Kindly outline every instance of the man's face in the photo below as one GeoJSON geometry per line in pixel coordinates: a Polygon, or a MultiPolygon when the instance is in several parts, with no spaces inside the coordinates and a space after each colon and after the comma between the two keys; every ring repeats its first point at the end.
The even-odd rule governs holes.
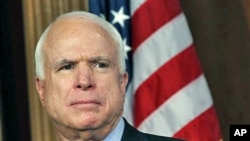
{"type": "Polygon", "coordinates": [[[86,21],[82,19],[73,19],[67,20],[63,19],[54,24],[45,42],[45,59],[44,63],[45,73],[45,80],[36,79],[36,84],[41,102],[56,125],[60,125],[76,129],[95,129],[115,121],[122,115],[123,109],[125,91],[128,79],[127,74],[120,74],[119,65],[118,52],[114,42],[107,32],[97,25],[86,21]]]}

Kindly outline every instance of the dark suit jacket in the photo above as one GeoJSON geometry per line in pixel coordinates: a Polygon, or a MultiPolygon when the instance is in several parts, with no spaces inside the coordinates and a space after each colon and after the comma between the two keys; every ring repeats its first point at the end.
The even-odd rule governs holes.
{"type": "Polygon", "coordinates": [[[121,141],[183,141],[183,140],[172,138],[159,136],[143,133],[139,131],[133,127],[125,120],[124,119],[125,123],[125,126],[121,141]]]}

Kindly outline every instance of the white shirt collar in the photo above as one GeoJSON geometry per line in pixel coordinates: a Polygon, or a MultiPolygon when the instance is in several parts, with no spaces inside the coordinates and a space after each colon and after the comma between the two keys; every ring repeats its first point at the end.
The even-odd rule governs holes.
{"type": "Polygon", "coordinates": [[[121,141],[122,136],[124,129],[125,124],[123,118],[120,118],[119,122],[109,135],[103,140],[106,141],[121,141]]]}

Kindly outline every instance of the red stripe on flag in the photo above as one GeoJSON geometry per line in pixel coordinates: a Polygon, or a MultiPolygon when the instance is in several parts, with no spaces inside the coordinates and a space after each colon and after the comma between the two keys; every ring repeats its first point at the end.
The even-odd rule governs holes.
{"type": "Polygon", "coordinates": [[[195,79],[202,74],[202,70],[196,54],[195,49],[193,45],[187,48],[179,54],[171,59],[170,61],[165,64],[154,73],[146,80],[142,84],[137,90],[135,94],[135,102],[134,117],[135,126],[138,127],[143,120],[148,116],[162,104],[170,97],[176,93],[176,92],[195,79]]]}
{"type": "Polygon", "coordinates": [[[182,138],[189,141],[219,141],[221,138],[220,128],[219,126],[218,119],[216,115],[216,112],[213,106],[211,107],[199,116],[197,117],[192,121],[191,121],[174,135],[174,137],[181,138],[182,138]]]}
{"type": "Polygon", "coordinates": [[[138,46],[147,38],[159,28],[171,20],[182,12],[180,4],[178,0],[148,0],[142,5],[137,9],[132,18],[132,29],[133,33],[132,38],[133,38],[132,42],[133,50],[134,52],[138,46]]]}

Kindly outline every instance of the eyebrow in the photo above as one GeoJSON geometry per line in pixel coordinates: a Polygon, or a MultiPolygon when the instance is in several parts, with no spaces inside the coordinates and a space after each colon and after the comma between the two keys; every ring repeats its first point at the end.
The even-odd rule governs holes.
{"type": "Polygon", "coordinates": [[[111,62],[109,58],[105,56],[97,56],[99,57],[94,57],[89,59],[89,62],[97,62],[103,60],[110,62],[111,62]]]}
{"type": "MultiPolygon", "coordinates": [[[[53,68],[58,68],[58,67],[70,64],[75,64],[79,61],[75,60],[66,59],[62,59],[58,61],[53,64],[53,68]]],[[[93,63],[95,63],[103,60],[108,62],[111,63],[112,63],[109,58],[110,57],[104,56],[96,56],[98,57],[93,57],[89,59],[88,58],[88,62],[93,63]]]]}

